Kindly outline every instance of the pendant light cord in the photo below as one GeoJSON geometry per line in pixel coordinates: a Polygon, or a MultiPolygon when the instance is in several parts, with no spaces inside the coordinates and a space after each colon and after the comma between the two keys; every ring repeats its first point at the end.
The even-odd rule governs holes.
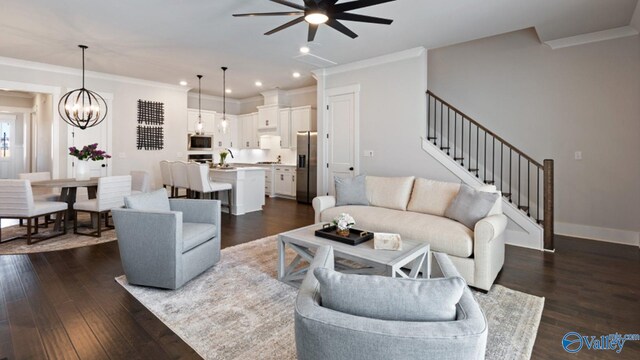
{"type": "Polygon", "coordinates": [[[201,123],[201,81],[202,75],[197,75],[197,76],[199,80],[199,123],[201,123]]]}
{"type": "Polygon", "coordinates": [[[223,120],[226,120],[226,73],[227,67],[222,67],[223,73],[223,120]]]}

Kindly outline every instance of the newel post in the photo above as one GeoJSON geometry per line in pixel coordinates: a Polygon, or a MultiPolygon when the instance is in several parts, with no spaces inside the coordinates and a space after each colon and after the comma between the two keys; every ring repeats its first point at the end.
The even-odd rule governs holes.
{"type": "Polygon", "coordinates": [[[543,225],[544,233],[544,248],[547,250],[555,250],[554,241],[554,161],[551,159],[545,159],[543,163],[544,185],[544,221],[543,225]]]}

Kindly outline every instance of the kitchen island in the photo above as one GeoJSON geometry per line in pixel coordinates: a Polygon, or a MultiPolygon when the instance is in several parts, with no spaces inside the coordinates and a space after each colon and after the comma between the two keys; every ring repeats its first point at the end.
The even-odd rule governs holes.
{"type": "MultiPolygon", "coordinates": [[[[232,210],[234,215],[242,215],[250,212],[261,211],[265,203],[265,169],[260,167],[237,167],[225,169],[215,168],[210,170],[210,179],[215,182],[222,182],[231,184],[233,189],[232,194],[232,210]]],[[[225,199],[223,194],[221,200],[226,203],[230,199],[225,199]]]]}

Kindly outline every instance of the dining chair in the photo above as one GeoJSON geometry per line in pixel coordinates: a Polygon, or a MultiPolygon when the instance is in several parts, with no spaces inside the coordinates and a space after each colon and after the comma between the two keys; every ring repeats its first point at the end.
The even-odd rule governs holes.
{"type": "Polygon", "coordinates": [[[18,180],[0,180],[0,220],[4,218],[26,220],[27,224],[27,234],[11,238],[4,241],[1,240],[1,228],[0,231],[0,242],[4,242],[21,238],[27,238],[27,244],[31,245],[34,240],[40,241],[66,234],[66,229],[62,227],[63,231],[53,232],[36,237],[32,236],[38,234],[38,218],[44,216],[56,214],[60,222],[67,211],[68,205],[63,202],[34,200],[34,196],[31,186],[30,180],[24,179],[18,180]]]}
{"type": "Polygon", "coordinates": [[[143,193],[146,193],[150,191],[150,176],[149,172],[145,171],[131,171],[130,174],[132,179],[131,188],[131,195],[135,195],[143,193]]]}
{"type": "Polygon", "coordinates": [[[171,173],[173,184],[174,189],[175,187],[175,193],[172,197],[182,197],[179,194],[180,189],[185,189],[187,198],[191,197],[190,194],[190,185],[187,173],[187,163],[182,161],[175,161],[170,164],[171,173]]]}
{"type": "Polygon", "coordinates": [[[163,160],[161,161],[160,162],[160,169],[162,180],[163,187],[166,189],[168,187],[170,191],[170,197],[174,197],[174,193],[175,189],[173,184],[173,180],[171,172],[171,165],[172,161],[163,160]]]}
{"type": "MultiPolygon", "coordinates": [[[[33,196],[35,201],[59,201],[60,197],[60,193],[52,191],[52,189],[42,188],[32,188],[33,196]]],[[[22,173],[18,174],[18,179],[24,179],[32,181],[30,182],[41,181],[46,181],[51,180],[51,176],[50,172],[34,172],[30,173],[22,173]]],[[[48,224],[53,223],[49,215],[45,216],[44,227],[48,226],[48,224]]],[[[21,218],[20,222],[20,226],[23,226],[23,221],[21,218]]]]}
{"type": "Polygon", "coordinates": [[[195,163],[189,163],[187,166],[187,174],[191,190],[195,193],[195,197],[202,198],[209,197],[213,199],[214,194],[216,199],[219,198],[218,193],[224,191],[226,192],[228,200],[227,205],[221,205],[227,207],[229,210],[229,214],[232,214],[232,184],[221,182],[214,182],[209,179],[209,166],[205,164],[195,163]]]}
{"type": "Polygon", "coordinates": [[[97,237],[101,236],[101,221],[104,216],[104,225],[107,230],[115,228],[109,224],[109,212],[114,208],[119,208],[124,206],[124,197],[131,195],[131,190],[132,178],[130,174],[124,176],[118,176],[102,177],[98,179],[98,185],[96,198],[83,201],[76,202],[73,207],[75,211],[74,224],[74,233],[77,234],[97,237]],[[85,212],[97,217],[96,230],[88,233],[82,233],[78,232],[78,212],[85,212]]]}

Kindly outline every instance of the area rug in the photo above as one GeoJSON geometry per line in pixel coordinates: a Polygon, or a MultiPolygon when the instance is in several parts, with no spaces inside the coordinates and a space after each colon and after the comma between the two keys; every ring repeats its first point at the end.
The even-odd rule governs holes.
{"type": "MultiPolygon", "coordinates": [[[[63,250],[93,245],[99,244],[116,240],[116,234],[115,230],[103,230],[100,238],[73,234],[73,229],[69,229],[66,235],[64,235],[28,245],[25,239],[18,239],[6,242],[0,244],[0,255],[37,253],[63,250]]],[[[3,228],[2,229],[2,239],[10,238],[16,236],[26,234],[26,227],[20,227],[17,225],[3,228]]],[[[40,229],[39,232],[46,232],[51,231],[52,225],[47,229],[40,229]]],[[[86,229],[81,230],[86,232],[86,229]]]]}
{"type": "MultiPolygon", "coordinates": [[[[273,236],[222,250],[222,260],[214,267],[176,291],[162,290],[129,285],[124,275],[115,279],[120,284],[205,359],[246,359],[258,357],[262,359],[295,359],[294,322],[293,310],[297,289],[278,281],[276,277],[277,250],[275,236],[273,236]]],[[[545,299],[509,289],[495,284],[488,294],[474,293],[489,320],[489,332],[486,359],[529,359],[536,336],[545,299]]]]}

